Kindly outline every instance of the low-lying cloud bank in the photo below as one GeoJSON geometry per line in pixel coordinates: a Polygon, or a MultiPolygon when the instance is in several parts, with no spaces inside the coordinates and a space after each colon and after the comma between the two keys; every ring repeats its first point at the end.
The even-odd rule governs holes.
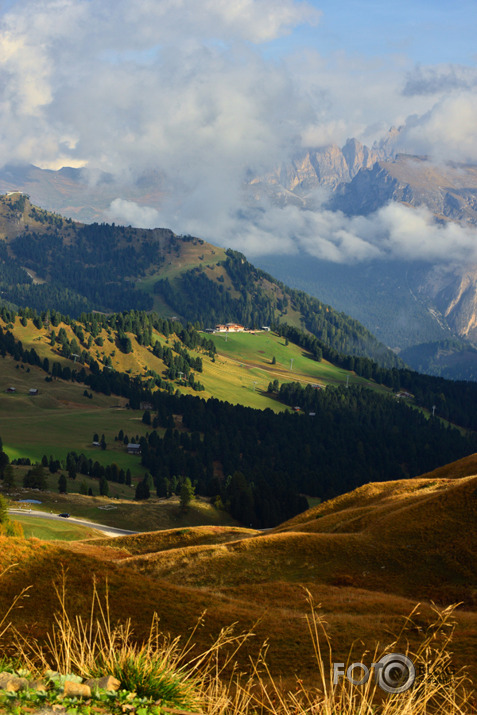
{"type": "Polygon", "coordinates": [[[305,252],[317,258],[337,263],[354,263],[378,259],[402,259],[410,261],[427,261],[432,263],[459,264],[477,263],[477,229],[452,222],[444,224],[437,223],[429,209],[404,206],[398,203],[390,203],[371,215],[349,217],[340,212],[322,210],[310,211],[291,206],[280,208],[272,205],[257,209],[225,211],[217,207],[216,220],[212,228],[205,220],[183,219],[177,226],[177,217],[167,212],[140,206],[134,202],[117,199],[110,206],[109,219],[143,227],[168,226],[179,232],[200,236],[213,243],[242,251],[251,258],[260,255],[305,252]]]}

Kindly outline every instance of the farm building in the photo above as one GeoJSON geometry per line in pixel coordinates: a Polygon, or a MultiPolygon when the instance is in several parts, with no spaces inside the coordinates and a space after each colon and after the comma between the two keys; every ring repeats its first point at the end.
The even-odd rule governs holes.
{"type": "Polygon", "coordinates": [[[29,395],[32,396],[40,394],[38,388],[33,388],[29,389],[29,395]]]}
{"type": "Polygon", "coordinates": [[[232,323],[228,323],[224,325],[222,324],[216,325],[215,330],[215,332],[243,332],[245,329],[243,325],[232,323]]]}
{"type": "Polygon", "coordinates": [[[129,454],[133,454],[140,455],[141,453],[141,445],[136,443],[129,443],[127,446],[127,451],[129,454]]]}

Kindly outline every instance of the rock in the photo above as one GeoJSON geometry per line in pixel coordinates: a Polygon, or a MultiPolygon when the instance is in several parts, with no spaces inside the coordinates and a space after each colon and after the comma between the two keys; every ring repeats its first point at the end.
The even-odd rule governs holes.
{"type": "Polygon", "coordinates": [[[101,689],[109,691],[116,691],[120,688],[121,682],[117,679],[110,675],[99,678],[95,678],[89,679],[84,683],[87,685],[93,690],[96,689],[101,689]]]}
{"type": "Polygon", "coordinates": [[[91,688],[87,685],[82,683],[78,683],[70,681],[65,681],[64,686],[63,693],[65,696],[80,697],[84,697],[88,698],[91,697],[91,688]]]}
{"type": "Polygon", "coordinates": [[[28,688],[28,681],[26,678],[22,678],[7,672],[2,672],[0,675],[0,689],[5,690],[9,692],[16,692],[20,690],[24,690],[28,688]]]}
{"type": "Polygon", "coordinates": [[[28,689],[31,690],[46,690],[45,681],[41,678],[37,679],[28,681],[28,689]]]}

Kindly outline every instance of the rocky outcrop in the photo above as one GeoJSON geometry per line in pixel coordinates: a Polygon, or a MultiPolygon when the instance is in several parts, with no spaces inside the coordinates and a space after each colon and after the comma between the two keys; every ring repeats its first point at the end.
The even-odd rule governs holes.
{"type": "Polygon", "coordinates": [[[352,180],[362,168],[371,168],[376,161],[384,156],[382,150],[368,148],[355,139],[348,139],[342,149],[334,143],[323,147],[303,150],[295,155],[291,161],[283,164],[274,171],[251,180],[248,186],[250,197],[257,201],[266,196],[278,205],[292,204],[309,208],[313,207],[311,195],[319,188],[332,195],[339,187],[344,186],[352,180]]]}
{"type": "Polygon", "coordinates": [[[0,689],[9,692],[17,692],[22,690],[26,690],[29,686],[29,683],[27,679],[8,672],[2,672],[0,675],[0,689]]]}
{"type": "Polygon", "coordinates": [[[278,181],[286,190],[303,193],[318,187],[322,187],[333,191],[341,184],[349,182],[361,169],[371,167],[378,157],[376,152],[363,145],[355,139],[349,139],[342,149],[335,144],[316,149],[309,149],[298,155],[288,164],[282,166],[278,176],[278,181]]]}
{"type": "Polygon", "coordinates": [[[376,162],[371,169],[367,168],[360,169],[352,180],[338,186],[328,205],[332,210],[340,210],[349,215],[372,213],[390,201],[394,201],[414,206],[426,206],[439,220],[452,220],[477,225],[477,166],[453,165],[436,166],[425,158],[398,154],[393,160],[376,162]]]}
{"type": "Polygon", "coordinates": [[[111,691],[117,691],[121,684],[119,680],[112,676],[108,675],[100,678],[93,678],[86,680],[85,684],[93,691],[98,689],[102,690],[111,691]]]}
{"type": "Polygon", "coordinates": [[[455,334],[469,340],[472,344],[477,344],[477,266],[470,266],[464,270],[460,267],[450,268],[442,266],[436,266],[429,271],[424,282],[418,290],[430,300],[445,318],[448,325],[455,334]]]}

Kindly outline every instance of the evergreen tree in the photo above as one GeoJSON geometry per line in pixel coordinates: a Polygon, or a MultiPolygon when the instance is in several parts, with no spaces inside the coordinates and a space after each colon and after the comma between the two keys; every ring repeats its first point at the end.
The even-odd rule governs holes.
{"type": "Polygon", "coordinates": [[[139,482],[136,487],[135,494],[135,500],[144,500],[150,498],[150,488],[146,477],[139,482]]]}
{"type": "Polygon", "coordinates": [[[151,423],[151,414],[149,410],[146,410],[143,414],[142,418],[142,422],[147,425],[150,425],[151,423]]]}
{"type": "Polygon", "coordinates": [[[47,486],[47,481],[43,466],[41,464],[37,464],[30,470],[26,474],[23,479],[23,485],[25,488],[29,488],[42,490],[46,490],[47,486]]]}
{"type": "Polygon", "coordinates": [[[108,482],[105,477],[104,475],[100,477],[99,487],[99,491],[101,496],[108,496],[109,494],[109,487],[108,482]]]}
{"type": "Polygon", "coordinates": [[[8,489],[13,487],[15,484],[14,470],[9,463],[4,469],[3,482],[4,488],[8,489]]]}
{"type": "Polygon", "coordinates": [[[67,493],[67,480],[65,475],[61,474],[58,480],[58,489],[59,493],[67,493]]]}
{"type": "Polygon", "coordinates": [[[9,463],[9,458],[7,454],[7,453],[2,451],[1,453],[0,451],[0,478],[2,478],[4,474],[5,470],[9,463]]]}
{"type": "Polygon", "coordinates": [[[185,511],[194,497],[195,490],[191,483],[190,478],[186,477],[181,487],[180,494],[180,502],[181,508],[185,511]]]}

